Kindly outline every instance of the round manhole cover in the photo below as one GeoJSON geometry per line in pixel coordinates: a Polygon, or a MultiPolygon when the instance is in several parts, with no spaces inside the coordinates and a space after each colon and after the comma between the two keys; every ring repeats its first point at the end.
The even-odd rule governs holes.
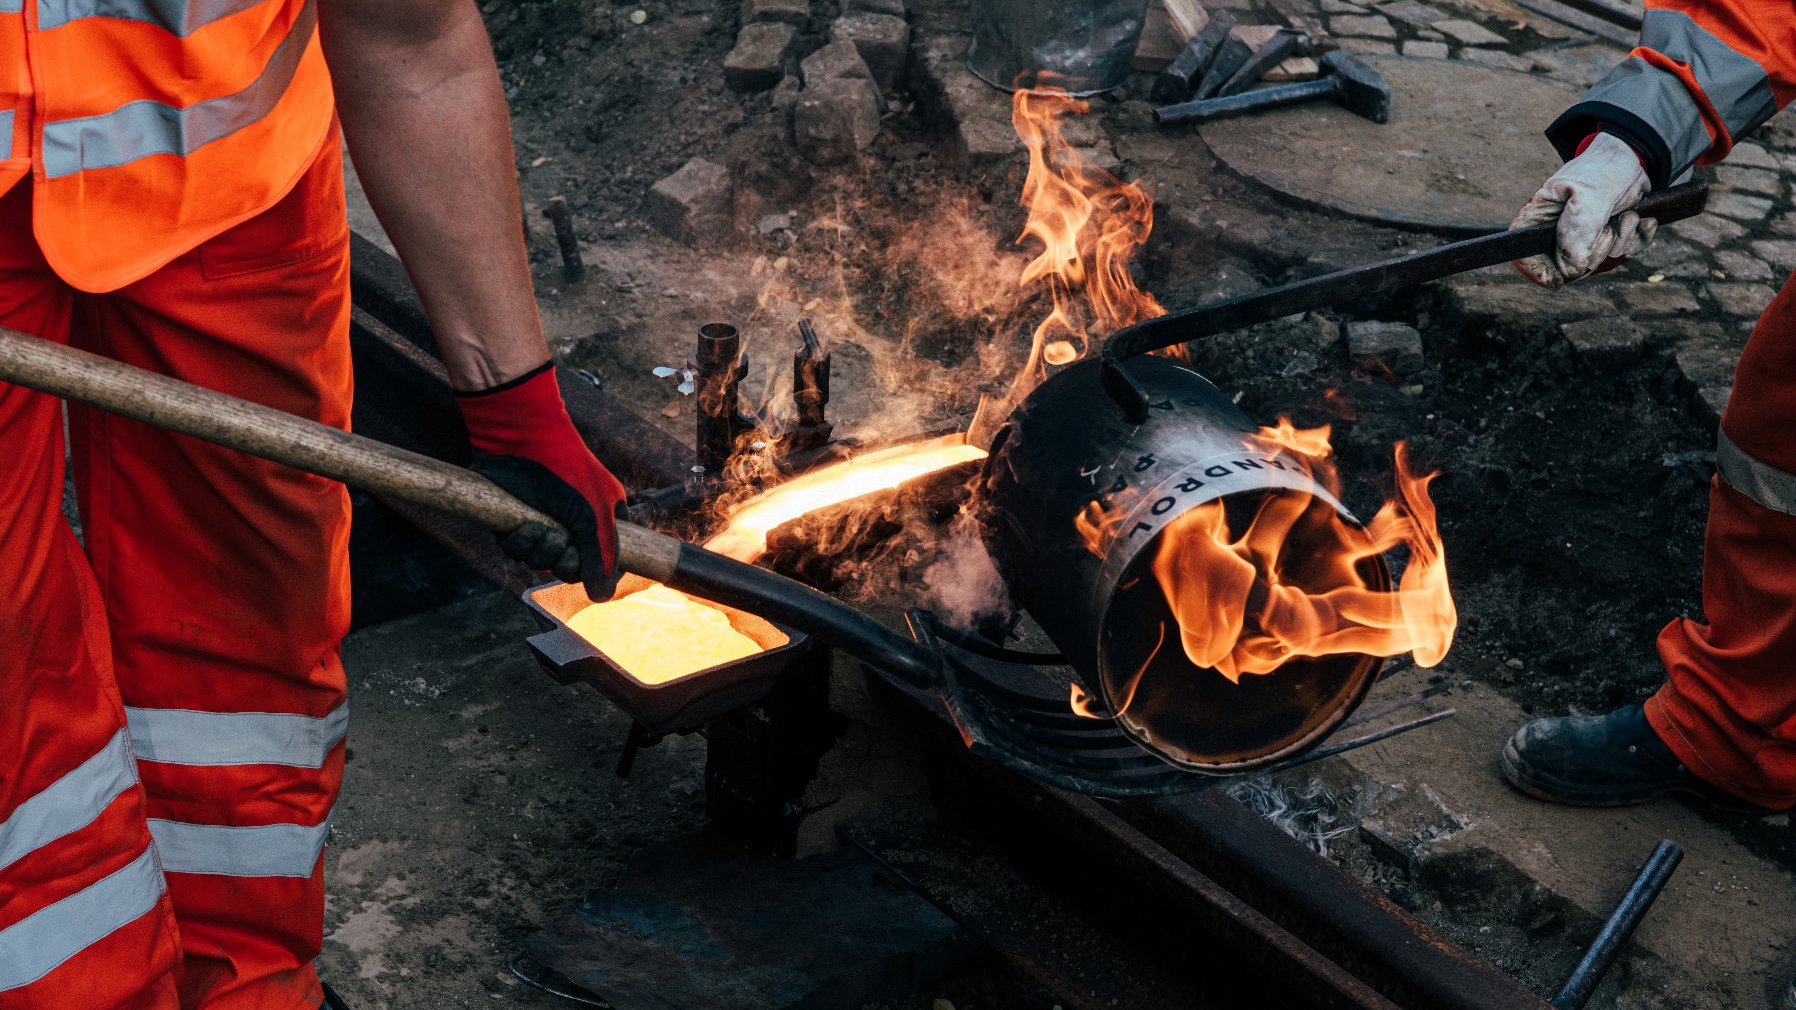
{"type": "Polygon", "coordinates": [[[1480,232],[1506,228],[1514,213],[1561,162],[1541,132],[1580,96],[1580,89],[1549,78],[1458,61],[1376,56],[1362,57],[1385,76],[1391,91],[1391,121],[1380,126],[1331,103],[1321,102],[1206,124],[1200,128],[1203,139],[1228,168],[1299,202],[1378,222],[1441,231],[1480,232]]]}

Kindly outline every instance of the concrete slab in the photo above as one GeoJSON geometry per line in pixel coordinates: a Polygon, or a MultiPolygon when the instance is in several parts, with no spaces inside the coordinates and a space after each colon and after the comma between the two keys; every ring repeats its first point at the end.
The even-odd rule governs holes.
{"type": "Polygon", "coordinates": [[[1367,60],[1384,74],[1391,88],[1391,120],[1377,125],[1333,105],[1315,104],[1204,125],[1201,135],[1220,160],[1233,171],[1293,200],[1382,223],[1448,232],[1476,232],[1503,228],[1537,185],[1561,164],[1539,130],[1578,98],[1576,87],[1546,78],[1458,62],[1369,55],[1367,60]]]}
{"type": "MultiPolygon", "coordinates": [[[[1441,724],[1336,758],[1368,781],[1375,802],[1366,823],[1402,846],[1400,857],[1416,863],[1423,879],[1514,880],[1513,870],[1600,922],[1659,838],[1672,838],[1686,849],[1685,861],[1644,923],[1606,992],[1627,981],[1629,992],[1617,1003],[1601,996],[1592,1006],[1675,1007],[1679,1010],[1757,1010],[1771,1008],[1796,969],[1796,956],[1787,948],[1789,923],[1796,920],[1796,878],[1746,850],[1722,824],[1689,806],[1669,800],[1632,808],[1597,810],[1560,807],[1533,800],[1506,786],[1496,763],[1501,743],[1529,717],[1513,702],[1481,686],[1454,690],[1447,699],[1459,715],[1441,724]],[[1637,976],[1654,982],[1637,988],[1630,980],[1637,976]],[[1659,970],[1637,970],[1656,957],[1659,970]]],[[[1430,672],[1410,670],[1380,689],[1395,694],[1422,688],[1430,672]]]]}

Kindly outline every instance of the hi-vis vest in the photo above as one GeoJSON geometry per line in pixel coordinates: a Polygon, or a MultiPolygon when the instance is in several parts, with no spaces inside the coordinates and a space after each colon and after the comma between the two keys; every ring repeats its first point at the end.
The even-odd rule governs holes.
{"type": "Polygon", "coordinates": [[[270,207],[289,191],[308,167],[329,129],[335,101],[318,39],[316,0],[0,0],[0,194],[31,173],[35,237],[52,267],[67,283],[87,291],[111,291],[143,277],[195,246],[270,207]]]}

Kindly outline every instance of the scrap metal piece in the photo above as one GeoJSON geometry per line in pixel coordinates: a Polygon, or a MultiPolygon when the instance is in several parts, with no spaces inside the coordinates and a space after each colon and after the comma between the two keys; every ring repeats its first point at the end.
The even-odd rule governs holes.
{"type": "MultiPolygon", "coordinates": [[[[1156,122],[1162,125],[1209,121],[1323,100],[1333,100],[1355,114],[1376,123],[1386,123],[1389,117],[1389,86],[1382,74],[1365,62],[1341,50],[1326,54],[1319,62],[1326,75],[1316,81],[1274,86],[1246,93],[1211,98],[1224,83],[1219,81],[1210,89],[1210,77],[1200,86],[1196,100],[1159,108],[1155,112],[1156,122]]],[[[1220,56],[1210,75],[1215,75],[1223,60],[1220,56]]],[[[1245,55],[1236,70],[1248,61],[1245,55]]]]}
{"type": "MultiPolygon", "coordinates": [[[[734,452],[739,429],[739,385],[748,372],[747,356],[742,353],[740,331],[727,323],[708,323],[699,328],[694,352],[687,365],[698,396],[697,423],[698,462],[709,475],[721,475],[734,452]]],[[[692,392],[683,382],[681,392],[692,392]]]]}
{"type": "Polygon", "coordinates": [[[1195,90],[1195,98],[1199,100],[1206,99],[1216,94],[1223,84],[1235,74],[1252,56],[1252,48],[1245,42],[1230,34],[1224,42],[1195,90]]]}
{"type": "Polygon", "coordinates": [[[1151,97],[1156,103],[1167,104],[1179,102],[1189,97],[1196,81],[1200,81],[1233,29],[1235,22],[1233,14],[1225,10],[1218,10],[1202,30],[1193,38],[1156,79],[1151,91],[1151,97]]]}
{"type": "Polygon", "coordinates": [[[1559,992],[1550,1002],[1556,1010],[1581,1010],[1589,1000],[1624,946],[1666,885],[1684,856],[1681,847],[1669,839],[1662,838],[1589,948],[1559,992]]]}
{"type": "Polygon", "coordinates": [[[550,199],[542,210],[542,215],[551,222],[562,259],[564,281],[571,284],[583,279],[586,268],[581,255],[577,238],[563,197],[557,196],[550,199]]]}
{"type": "Polygon", "coordinates": [[[1286,59],[1306,49],[1309,43],[1308,32],[1285,28],[1274,33],[1215,93],[1219,96],[1229,96],[1244,92],[1259,82],[1267,72],[1283,63],[1286,59]]]}

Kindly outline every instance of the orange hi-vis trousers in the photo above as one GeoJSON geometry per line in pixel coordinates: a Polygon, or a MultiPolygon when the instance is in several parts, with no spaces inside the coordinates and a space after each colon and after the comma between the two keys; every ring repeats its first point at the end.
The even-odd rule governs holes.
{"type": "MultiPolygon", "coordinates": [[[[66,436],[60,400],[0,382],[0,1006],[8,1010],[315,1010],[322,992],[310,963],[322,946],[322,849],[341,781],[348,707],[337,646],[348,625],[348,497],[341,485],[71,403],[67,436],[85,542],[79,542],[62,514],[66,436]]],[[[29,181],[0,196],[0,325],[347,428],[352,383],[348,341],[348,251],[339,142],[334,130],[311,169],[283,201],[125,288],[98,296],[74,290],[50,271],[34,239],[29,181]]]]}
{"type": "Polygon", "coordinates": [[[1706,535],[1703,581],[1704,624],[1684,617],[1673,621],[1661,632],[1657,645],[1667,670],[1667,683],[1646,703],[1646,715],[1657,733],[1687,767],[1706,781],[1751,802],[1778,809],[1796,804],[1796,280],[1793,276],[1762,315],[1737,366],[1735,382],[1722,420],[1706,535]]]}

